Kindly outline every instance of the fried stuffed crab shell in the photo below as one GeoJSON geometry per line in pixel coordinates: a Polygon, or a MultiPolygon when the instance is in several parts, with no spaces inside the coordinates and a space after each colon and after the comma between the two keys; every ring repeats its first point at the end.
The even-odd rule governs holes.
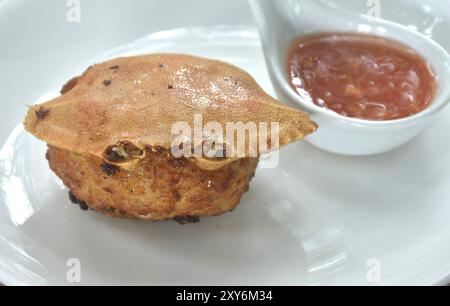
{"type": "Polygon", "coordinates": [[[30,107],[24,125],[29,132],[49,145],[48,156],[50,167],[63,181],[77,201],[94,210],[114,216],[151,220],[177,219],[185,222],[203,216],[217,215],[234,209],[249,186],[256,169],[259,155],[302,139],[316,130],[317,126],[306,113],[287,107],[266,94],[249,74],[234,66],[220,61],[179,54],[153,54],[141,56],[119,58],[92,66],[81,75],[70,80],[61,91],[62,95],[48,102],[30,107]],[[251,122],[258,124],[265,122],[277,122],[280,126],[278,143],[258,151],[256,155],[232,156],[196,156],[176,158],[170,150],[177,136],[172,133],[172,125],[177,122],[185,122],[192,128],[195,124],[195,116],[201,116],[204,122],[215,122],[224,127],[229,122],[251,122]]]}

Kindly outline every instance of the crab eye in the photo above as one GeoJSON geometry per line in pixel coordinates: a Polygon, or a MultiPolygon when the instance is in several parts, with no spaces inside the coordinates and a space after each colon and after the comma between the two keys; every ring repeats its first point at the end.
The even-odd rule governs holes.
{"type": "Polygon", "coordinates": [[[109,146],[104,152],[104,158],[108,161],[114,163],[120,163],[127,162],[136,158],[140,158],[144,155],[144,151],[135,145],[127,141],[123,141],[115,145],[109,146]]]}

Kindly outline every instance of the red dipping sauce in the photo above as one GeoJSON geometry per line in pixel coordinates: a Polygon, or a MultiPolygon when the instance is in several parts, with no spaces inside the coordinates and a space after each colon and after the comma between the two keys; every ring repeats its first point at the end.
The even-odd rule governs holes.
{"type": "Polygon", "coordinates": [[[429,106],[436,92],[437,86],[437,79],[431,66],[420,54],[408,47],[397,42],[378,37],[361,34],[345,33],[328,33],[318,35],[303,37],[294,42],[288,52],[288,69],[291,85],[301,97],[321,107],[327,108],[344,116],[372,120],[389,120],[403,118],[416,114],[429,106]]]}

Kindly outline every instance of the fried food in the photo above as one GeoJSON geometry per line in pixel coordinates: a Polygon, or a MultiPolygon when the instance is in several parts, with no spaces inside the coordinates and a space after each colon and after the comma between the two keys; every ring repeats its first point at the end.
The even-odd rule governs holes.
{"type": "Polygon", "coordinates": [[[248,190],[250,181],[254,175],[258,161],[255,157],[240,159],[220,169],[212,171],[203,170],[186,159],[174,159],[167,149],[146,147],[146,155],[133,170],[123,170],[119,168],[105,163],[101,158],[91,155],[83,155],[54,147],[50,146],[47,154],[51,169],[60,177],[76,198],[88,204],[91,209],[116,217],[136,218],[146,220],[159,220],[216,215],[235,209],[243,193],[248,190]]]}
{"type": "MultiPolygon", "coordinates": [[[[303,138],[316,130],[317,126],[305,113],[285,106],[268,96],[247,73],[227,63],[179,54],[156,54],[116,59],[90,67],[86,72],[68,82],[61,91],[61,96],[43,104],[30,107],[24,123],[28,131],[50,145],[47,156],[51,168],[71,191],[73,199],[93,210],[117,217],[126,217],[154,221],[174,219],[182,223],[196,221],[198,217],[221,214],[234,209],[247,189],[257,167],[259,155],[303,138]],[[203,122],[217,122],[224,126],[229,122],[279,122],[279,143],[268,142],[266,148],[258,151],[256,156],[245,156],[213,159],[199,156],[174,158],[171,149],[178,136],[171,131],[175,122],[185,122],[194,127],[196,114],[202,116],[203,122]]],[[[246,134],[246,143],[250,140],[246,134]]]]}

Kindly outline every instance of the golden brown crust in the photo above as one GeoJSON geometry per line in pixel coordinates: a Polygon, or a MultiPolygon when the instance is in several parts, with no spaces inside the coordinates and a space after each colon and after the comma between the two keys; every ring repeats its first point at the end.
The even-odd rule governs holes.
{"type": "Polygon", "coordinates": [[[155,221],[171,219],[176,219],[182,224],[196,217],[218,215],[233,210],[238,204],[243,194],[248,190],[249,184],[256,170],[258,159],[254,158],[246,158],[238,160],[216,171],[201,170],[192,160],[173,158],[166,149],[146,147],[146,157],[132,170],[123,169],[107,163],[100,158],[90,155],[83,155],[54,147],[50,146],[47,155],[51,168],[62,180],[80,202],[85,203],[92,209],[114,217],[123,217],[155,221]]]}
{"type": "MultiPolygon", "coordinates": [[[[280,122],[280,146],[299,140],[316,130],[317,126],[304,112],[286,107],[269,96],[262,90],[250,75],[238,68],[224,62],[177,54],[154,54],[150,55],[116,59],[92,66],[84,74],[69,81],[62,90],[61,96],[44,104],[30,107],[25,122],[26,129],[37,137],[56,147],[83,154],[91,154],[102,158],[105,148],[121,141],[128,141],[142,148],[148,145],[156,145],[169,148],[175,137],[171,132],[172,125],[176,122],[187,122],[193,127],[194,114],[201,114],[204,122],[216,121],[225,126],[225,122],[280,122]]],[[[275,145],[268,149],[277,149],[275,145]]]]}

